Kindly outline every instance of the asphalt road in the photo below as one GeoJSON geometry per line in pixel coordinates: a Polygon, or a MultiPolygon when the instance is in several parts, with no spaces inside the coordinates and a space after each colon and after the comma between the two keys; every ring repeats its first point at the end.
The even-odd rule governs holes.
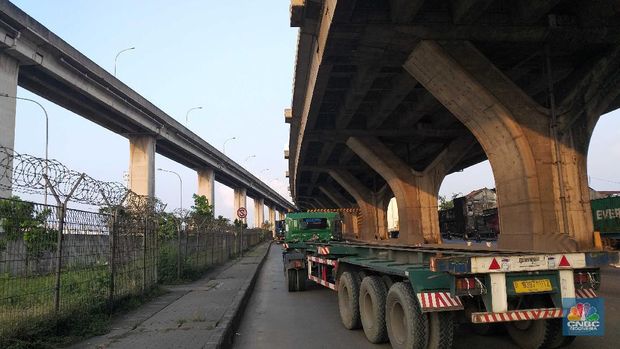
{"type": "MultiPolygon", "coordinates": [[[[290,293],[286,290],[281,258],[281,249],[279,245],[273,245],[257,281],[256,286],[242,321],[235,337],[234,348],[296,348],[354,348],[358,349],[369,348],[390,348],[390,344],[374,345],[366,340],[363,330],[349,331],[342,326],[338,312],[337,297],[335,292],[309,282],[307,291],[290,293]]],[[[600,293],[605,298],[606,318],[606,337],[587,337],[577,338],[570,348],[594,348],[599,349],[618,348],[620,341],[620,279],[620,269],[605,269],[603,277],[603,286],[600,293]]],[[[470,349],[474,347],[499,348],[506,349],[519,348],[504,334],[483,337],[470,333],[465,329],[458,329],[455,339],[454,349],[470,349]]]]}

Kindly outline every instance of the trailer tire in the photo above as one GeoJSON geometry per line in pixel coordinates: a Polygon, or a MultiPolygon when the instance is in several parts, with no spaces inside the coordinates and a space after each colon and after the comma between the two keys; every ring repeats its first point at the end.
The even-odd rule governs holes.
{"type": "Polygon", "coordinates": [[[386,325],[388,334],[391,344],[394,349],[426,349],[428,342],[428,316],[422,313],[418,302],[410,285],[404,282],[397,282],[389,289],[386,301],[386,325]]]}
{"type": "Polygon", "coordinates": [[[286,279],[288,288],[288,292],[293,292],[297,291],[297,274],[295,269],[288,269],[286,272],[286,279]]]}
{"type": "Polygon", "coordinates": [[[564,336],[562,332],[562,319],[554,319],[549,321],[553,322],[552,326],[556,326],[557,330],[553,332],[556,335],[551,337],[549,344],[549,348],[553,349],[557,348],[561,348],[569,345],[575,340],[576,336],[564,336]]]}
{"type": "Polygon", "coordinates": [[[340,317],[344,327],[350,330],[357,329],[361,327],[359,304],[359,290],[360,286],[358,278],[348,271],[344,271],[340,277],[338,284],[338,301],[340,317]]]}
{"type": "Polygon", "coordinates": [[[296,271],[296,290],[299,291],[305,291],[306,289],[306,279],[308,278],[307,269],[299,269],[297,270],[296,271]]]}
{"type": "Polygon", "coordinates": [[[359,301],[360,316],[363,329],[368,340],[372,343],[382,343],[387,341],[387,333],[385,315],[385,305],[387,293],[387,289],[381,277],[377,276],[367,276],[362,280],[360,288],[359,301]]]}
{"type": "Polygon", "coordinates": [[[447,349],[452,348],[454,332],[454,313],[449,311],[444,312],[433,312],[429,313],[429,338],[428,349],[447,349]]]}
{"type": "Polygon", "coordinates": [[[524,349],[529,349],[550,348],[553,343],[561,333],[563,327],[557,326],[557,322],[554,322],[555,319],[551,319],[547,320],[536,320],[512,322],[506,324],[507,332],[515,343],[524,349]]]}

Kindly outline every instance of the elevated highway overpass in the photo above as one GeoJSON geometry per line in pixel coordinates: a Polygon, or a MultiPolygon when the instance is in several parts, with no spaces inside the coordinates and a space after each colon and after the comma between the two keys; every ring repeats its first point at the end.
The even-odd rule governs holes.
{"type": "Polygon", "coordinates": [[[437,208],[437,195],[444,176],[488,159],[496,181],[501,231],[499,247],[527,249],[571,249],[592,247],[592,226],[586,169],[587,147],[599,116],[620,106],[620,7],[616,1],[587,2],[560,0],[520,1],[480,0],[429,1],[421,0],[297,0],[291,1],[291,26],[299,28],[296,69],[291,110],[285,111],[286,122],[290,123],[289,162],[290,187],[295,202],[302,208],[359,207],[362,218],[356,237],[363,240],[386,239],[385,215],[390,197],[397,198],[401,242],[412,244],[440,242],[437,208]]]}
{"type": "MultiPolygon", "coordinates": [[[[15,96],[18,85],[104,127],[129,139],[130,143],[130,188],[139,194],[154,196],[155,181],[155,152],[197,171],[198,179],[198,193],[206,196],[214,204],[214,180],[235,189],[235,206],[245,206],[246,195],[255,199],[257,214],[257,222],[263,223],[263,204],[270,208],[270,219],[274,220],[276,211],[282,213],[294,208],[292,204],[256,177],[109,73],[8,1],[2,0],[0,4],[0,93],[15,96]]],[[[12,148],[14,140],[15,99],[0,98],[0,144],[12,148]]]]}

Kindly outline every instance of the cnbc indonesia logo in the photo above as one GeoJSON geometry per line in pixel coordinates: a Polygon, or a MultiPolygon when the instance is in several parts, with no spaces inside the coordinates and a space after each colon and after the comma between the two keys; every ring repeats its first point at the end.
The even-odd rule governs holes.
{"type": "Polygon", "coordinates": [[[579,302],[571,307],[565,320],[566,328],[570,333],[570,335],[601,335],[602,327],[602,317],[597,310],[595,305],[588,302],[579,302]]]}

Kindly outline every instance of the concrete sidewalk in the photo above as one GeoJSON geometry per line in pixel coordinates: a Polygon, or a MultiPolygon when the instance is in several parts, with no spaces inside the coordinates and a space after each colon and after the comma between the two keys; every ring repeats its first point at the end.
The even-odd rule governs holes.
{"type": "Polygon", "coordinates": [[[112,324],[112,331],[105,335],[91,338],[70,348],[130,348],[134,349],[145,348],[216,348],[227,347],[232,338],[233,330],[240,318],[250,295],[260,268],[268,253],[270,244],[264,243],[245,253],[243,258],[237,259],[214,269],[204,278],[191,284],[171,286],[166,287],[170,292],[123,316],[112,324]]]}

